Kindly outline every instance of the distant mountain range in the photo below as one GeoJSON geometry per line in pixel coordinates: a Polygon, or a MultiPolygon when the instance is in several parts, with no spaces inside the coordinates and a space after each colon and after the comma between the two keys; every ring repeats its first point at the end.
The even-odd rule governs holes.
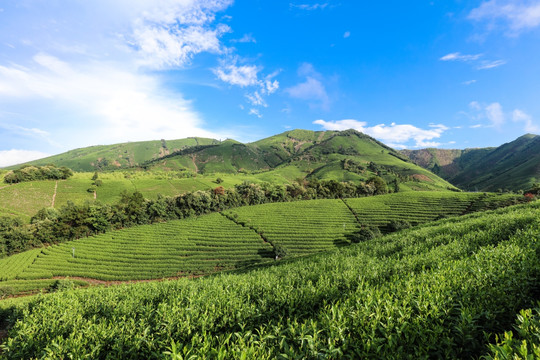
{"type": "Polygon", "coordinates": [[[461,150],[448,150],[431,148],[419,150],[402,150],[401,154],[407,156],[414,162],[440,176],[459,188],[472,191],[523,190],[527,190],[535,183],[540,182],[540,135],[526,134],[513,141],[494,148],[476,148],[461,150]]]}

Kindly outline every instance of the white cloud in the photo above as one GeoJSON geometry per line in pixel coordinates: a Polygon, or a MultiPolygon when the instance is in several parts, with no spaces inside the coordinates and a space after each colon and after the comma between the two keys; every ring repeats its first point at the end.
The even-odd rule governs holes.
{"type": "Polygon", "coordinates": [[[0,42],[13,41],[17,49],[5,55],[0,63],[0,105],[2,109],[0,149],[37,149],[38,143],[42,150],[52,152],[49,147],[54,146],[66,149],[101,143],[193,136],[221,137],[234,135],[227,131],[217,134],[204,130],[201,118],[183,94],[165,83],[159,70],[186,67],[199,53],[228,54],[231,50],[222,45],[221,36],[231,28],[216,21],[217,14],[232,4],[234,0],[96,0],[70,3],[67,10],[61,3],[32,2],[32,6],[10,11],[10,16],[14,16],[13,29],[0,35],[0,42]],[[28,28],[26,19],[31,19],[33,26],[28,28]]]}
{"type": "Polygon", "coordinates": [[[463,85],[469,85],[473,84],[477,82],[477,80],[473,80],[475,79],[471,80],[470,80],[462,82],[463,85]]]}
{"type": "Polygon", "coordinates": [[[249,103],[254,106],[260,106],[267,107],[267,103],[266,102],[258,91],[256,91],[251,94],[246,94],[246,98],[247,98],[249,103]]]}
{"type": "Polygon", "coordinates": [[[524,111],[517,109],[515,109],[512,114],[512,120],[515,122],[523,122],[524,124],[524,131],[528,132],[529,133],[537,133],[540,131],[540,127],[534,124],[532,117],[524,112],[524,111]]]}
{"type": "Polygon", "coordinates": [[[214,25],[215,14],[225,9],[232,4],[232,0],[161,0],[147,1],[137,0],[131,1],[119,0],[121,10],[130,16],[132,32],[124,37],[140,57],[140,64],[157,69],[182,67],[189,63],[195,55],[204,52],[221,53],[225,50],[219,39],[225,33],[229,32],[230,28],[223,24],[214,25]]]}
{"type": "Polygon", "coordinates": [[[495,102],[485,107],[485,111],[487,119],[491,122],[494,127],[500,128],[505,122],[505,116],[503,112],[501,104],[497,102],[495,102]]]}
{"type": "Polygon", "coordinates": [[[470,12],[468,18],[475,21],[487,23],[488,30],[493,30],[501,26],[509,36],[517,36],[524,31],[538,27],[540,24],[540,3],[536,0],[522,0],[518,1],[512,0],[491,0],[483,1],[481,5],[470,12]]]}
{"type": "Polygon", "coordinates": [[[506,62],[505,60],[497,60],[493,61],[484,61],[476,68],[479,70],[483,70],[495,68],[503,65],[507,63],[506,62]]]}
{"type": "Polygon", "coordinates": [[[351,34],[351,32],[350,31],[346,31],[343,36],[345,38],[349,38],[351,34]]]}
{"type": "MultiPolygon", "coordinates": [[[[30,68],[0,66],[0,96],[5,102],[9,99],[40,103],[39,99],[46,99],[47,111],[57,111],[57,107],[64,111],[72,111],[77,115],[57,124],[63,129],[53,131],[19,127],[34,135],[53,138],[57,143],[78,147],[98,141],[105,143],[191,136],[217,136],[201,128],[202,122],[188,101],[184,100],[180,94],[164,91],[160,82],[157,78],[117,67],[112,64],[91,63],[76,66],[68,64],[55,57],[45,54],[39,54],[33,58],[37,65],[30,68]],[[70,129],[74,130],[69,137],[60,139],[62,130],[66,132],[70,129]]],[[[18,130],[12,126],[11,132],[18,130]]]]}
{"type": "Polygon", "coordinates": [[[469,103],[469,106],[471,109],[479,111],[481,108],[481,107],[480,103],[476,101],[473,101],[469,103]]]}
{"type": "Polygon", "coordinates": [[[252,34],[244,34],[242,38],[236,39],[232,39],[231,42],[236,43],[256,43],[256,39],[254,38],[252,34]]]}
{"type": "Polygon", "coordinates": [[[381,124],[369,127],[366,122],[364,122],[352,119],[344,119],[346,120],[332,121],[317,120],[312,123],[320,125],[327,130],[341,130],[354,129],[380,140],[396,148],[402,148],[407,147],[406,142],[414,141],[414,147],[436,147],[442,145],[439,142],[429,141],[438,138],[449,128],[441,124],[433,124],[429,125],[431,129],[422,129],[415,126],[407,124],[399,125],[395,123],[389,125],[381,124]]]}
{"type": "Polygon", "coordinates": [[[326,92],[324,85],[318,80],[312,77],[307,77],[305,81],[301,83],[289,88],[285,90],[291,97],[303,100],[314,101],[320,102],[320,103],[323,108],[327,108],[329,104],[329,98],[326,92]]]}
{"type": "Polygon", "coordinates": [[[482,104],[476,101],[472,101],[469,105],[473,113],[464,113],[473,120],[481,123],[475,124],[469,127],[472,128],[494,128],[500,131],[502,131],[505,124],[507,124],[507,120],[511,118],[513,122],[522,122],[524,125],[524,131],[533,133],[540,131],[540,127],[537,126],[530,115],[520,109],[515,109],[510,112],[505,112],[502,105],[498,102],[494,102],[489,104],[482,104]],[[486,119],[488,123],[485,123],[486,119]]]}
{"type": "Polygon", "coordinates": [[[330,100],[325,87],[322,82],[322,75],[316,72],[312,64],[304,63],[299,67],[298,74],[303,77],[305,77],[305,81],[284,90],[291,96],[291,97],[311,102],[312,105],[315,104],[325,110],[329,109],[330,104],[330,100]]]}
{"type": "Polygon", "coordinates": [[[13,165],[19,164],[38,159],[50,156],[50,154],[45,153],[38,151],[22,150],[13,149],[9,150],[0,150],[0,167],[5,167],[13,165]]]}
{"type": "Polygon", "coordinates": [[[324,9],[330,5],[327,3],[304,4],[298,4],[290,3],[290,7],[293,8],[298,8],[296,9],[311,11],[320,9],[320,10],[324,9]]]}
{"type": "Polygon", "coordinates": [[[135,30],[133,36],[138,48],[138,51],[141,56],[140,64],[152,67],[158,69],[173,67],[181,67],[190,63],[194,55],[204,52],[216,53],[217,54],[222,53],[221,44],[219,38],[221,35],[229,31],[229,27],[225,25],[221,25],[214,29],[206,29],[200,26],[190,26],[186,28],[172,30],[167,28],[151,27],[144,27],[135,30]]]}
{"type": "Polygon", "coordinates": [[[235,61],[231,63],[224,63],[218,68],[213,70],[216,75],[221,80],[232,85],[236,85],[241,87],[245,87],[255,85],[259,83],[258,77],[257,73],[261,70],[257,66],[253,65],[243,65],[237,66],[235,61]]]}
{"type": "Polygon", "coordinates": [[[259,110],[255,108],[251,108],[249,112],[249,115],[254,115],[258,117],[258,118],[262,118],[262,113],[261,115],[259,110]]]}
{"type": "Polygon", "coordinates": [[[459,52],[454,52],[456,53],[450,53],[440,58],[439,60],[444,61],[461,61],[465,62],[478,60],[479,58],[483,56],[483,54],[466,55],[459,52]]]}
{"type": "MultiPolygon", "coordinates": [[[[213,70],[216,75],[221,80],[229,84],[242,87],[254,87],[259,88],[252,92],[245,94],[246,99],[250,104],[252,106],[258,106],[267,107],[268,105],[265,99],[265,96],[271,95],[279,89],[279,82],[273,78],[278,75],[280,71],[276,71],[260,79],[258,74],[262,69],[254,65],[237,65],[238,59],[236,58],[229,59],[223,60],[219,68],[213,70]]],[[[253,114],[250,110],[249,114],[253,114]]]]}
{"type": "MultiPolygon", "coordinates": [[[[441,61],[454,61],[469,62],[478,63],[478,61],[484,54],[462,54],[459,52],[454,53],[450,53],[444,56],[439,59],[441,61]]],[[[506,64],[506,60],[484,60],[480,62],[480,64],[476,66],[476,69],[479,70],[491,69],[506,64]]],[[[471,83],[466,83],[467,86],[471,83]]]]}

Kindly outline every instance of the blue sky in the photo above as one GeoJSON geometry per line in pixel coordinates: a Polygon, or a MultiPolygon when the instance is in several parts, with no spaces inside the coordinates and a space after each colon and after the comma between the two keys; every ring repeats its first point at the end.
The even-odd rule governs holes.
{"type": "Polygon", "coordinates": [[[252,141],[291,129],[334,130],[356,128],[396,148],[456,148],[498,146],[527,133],[540,133],[540,0],[450,1],[349,1],[169,0],[19,0],[0,0],[0,167],[85,146],[131,141],[202,136],[252,141]]]}

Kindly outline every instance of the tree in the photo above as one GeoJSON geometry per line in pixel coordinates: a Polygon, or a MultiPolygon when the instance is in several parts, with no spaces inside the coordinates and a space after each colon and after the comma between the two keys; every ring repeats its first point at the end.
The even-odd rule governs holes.
{"type": "Polygon", "coordinates": [[[385,194],[388,192],[386,182],[382,178],[378,176],[374,176],[368,180],[367,184],[371,184],[374,186],[375,190],[374,194],[376,195],[385,194]]]}

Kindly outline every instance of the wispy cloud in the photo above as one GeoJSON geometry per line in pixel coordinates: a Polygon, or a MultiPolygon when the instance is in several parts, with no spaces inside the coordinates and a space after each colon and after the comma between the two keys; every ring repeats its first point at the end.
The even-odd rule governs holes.
{"type": "Polygon", "coordinates": [[[523,123],[523,130],[527,132],[536,132],[540,131],[540,127],[535,122],[531,116],[521,109],[515,109],[509,112],[505,112],[502,105],[498,102],[495,102],[487,104],[474,101],[469,104],[471,112],[465,113],[470,119],[479,123],[468,126],[471,128],[494,128],[499,131],[503,131],[505,125],[507,125],[510,119],[514,122],[519,123],[523,123]]]}
{"type": "Polygon", "coordinates": [[[251,108],[249,112],[249,115],[253,115],[259,118],[262,118],[262,115],[261,115],[259,110],[255,108],[251,108]]]}
{"type": "Polygon", "coordinates": [[[259,83],[258,77],[258,73],[261,69],[254,65],[237,65],[235,59],[231,62],[222,61],[222,63],[219,68],[213,69],[216,76],[221,80],[231,85],[237,85],[235,86],[245,87],[255,85],[259,83]]]}
{"type": "Polygon", "coordinates": [[[512,114],[512,120],[515,122],[523,122],[524,124],[524,131],[528,132],[529,133],[536,133],[540,132],[540,128],[538,125],[534,124],[532,117],[528,114],[521,110],[517,109],[515,109],[512,114]]]}
{"type": "Polygon", "coordinates": [[[463,85],[471,85],[477,82],[477,80],[473,79],[474,80],[470,80],[462,82],[463,85]]]}
{"type": "Polygon", "coordinates": [[[243,37],[242,37],[238,39],[232,39],[231,42],[236,43],[256,43],[256,39],[254,38],[252,34],[244,34],[243,37]]]}
{"type": "Polygon", "coordinates": [[[351,32],[350,31],[346,31],[343,36],[343,38],[349,38],[351,36],[351,32]]]}
{"type": "Polygon", "coordinates": [[[327,8],[329,5],[329,3],[325,3],[305,4],[297,4],[291,3],[289,4],[290,8],[294,8],[302,10],[310,11],[317,10],[321,10],[327,8]]]}
{"type": "Polygon", "coordinates": [[[505,116],[503,112],[501,104],[497,102],[490,104],[485,107],[485,112],[487,119],[491,122],[494,127],[500,128],[505,122],[505,116]]]}
{"type": "Polygon", "coordinates": [[[431,141],[431,140],[440,138],[443,133],[449,129],[449,128],[441,124],[433,124],[429,125],[430,129],[424,129],[408,124],[399,124],[393,123],[389,125],[381,124],[373,126],[368,126],[367,122],[360,121],[352,119],[334,121],[317,120],[312,123],[320,125],[327,130],[340,130],[354,129],[364,133],[382,141],[395,148],[406,148],[408,142],[414,142],[413,146],[417,148],[424,147],[437,147],[442,144],[439,142],[431,141]]]}
{"type": "Polygon", "coordinates": [[[506,64],[507,62],[504,60],[497,60],[493,61],[484,61],[478,66],[477,67],[478,70],[483,70],[492,69],[506,64]]]}
{"type": "MultiPolygon", "coordinates": [[[[74,118],[56,124],[61,126],[63,131],[74,130],[72,135],[61,142],[70,146],[89,145],[90,133],[94,140],[106,143],[164,138],[176,134],[180,136],[216,136],[202,129],[202,122],[188,101],[182,99],[180,94],[166,92],[157,78],[120,68],[112,64],[97,63],[72,65],[50,55],[41,53],[34,57],[34,65],[30,68],[0,66],[0,97],[4,99],[16,99],[20,101],[33,101],[46,98],[45,107],[50,116],[55,113],[54,108],[68,109],[76,114],[74,118]]],[[[54,138],[57,143],[61,135],[58,130],[53,131],[19,127],[19,131],[24,128],[29,135],[54,138]]]]}
{"type": "Polygon", "coordinates": [[[478,60],[479,58],[483,56],[483,54],[462,54],[459,52],[453,52],[455,53],[450,53],[440,58],[439,60],[444,61],[461,61],[465,62],[478,60]]]}
{"type": "Polygon", "coordinates": [[[14,149],[9,150],[4,150],[0,151],[0,168],[23,163],[34,160],[50,156],[50,154],[38,151],[20,150],[14,149]]]}
{"type": "Polygon", "coordinates": [[[483,70],[495,68],[500,66],[506,64],[506,60],[486,60],[478,61],[485,55],[481,54],[462,54],[459,52],[454,52],[441,57],[439,60],[447,62],[452,61],[466,62],[470,63],[477,64],[476,69],[483,70]]]}
{"type": "Polygon", "coordinates": [[[488,31],[501,29],[509,36],[518,36],[523,32],[540,26],[540,3],[536,0],[522,0],[518,1],[512,0],[491,0],[483,2],[479,7],[474,9],[469,13],[468,18],[475,21],[485,24],[488,31]]]}
{"type": "Polygon", "coordinates": [[[292,98],[309,101],[311,105],[320,106],[323,110],[328,110],[330,106],[330,100],[325,87],[322,81],[322,75],[315,70],[312,64],[308,63],[304,63],[299,67],[298,72],[299,76],[304,77],[304,81],[294,86],[285,89],[285,92],[289,94],[292,98]]]}

